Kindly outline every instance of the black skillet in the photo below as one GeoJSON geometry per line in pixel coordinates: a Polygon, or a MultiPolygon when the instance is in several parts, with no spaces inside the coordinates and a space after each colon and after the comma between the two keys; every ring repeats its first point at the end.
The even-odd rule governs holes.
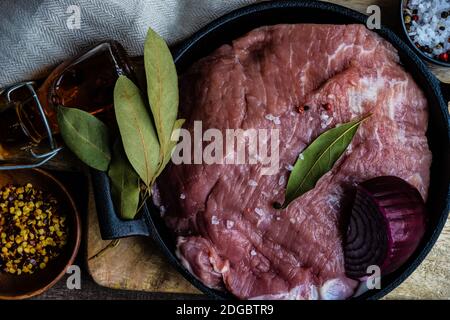
{"type": "MultiPolygon", "coordinates": [[[[436,241],[447,219],[449,210],[450,153],[449,136],[449,117],[446,102],[450,100],[450,93],[447,87],[445,100],[441,84],[431,73],[413,50],[388,29],[382,28],[378,33],[389,41],[398,49],[403,65],[414,77],[427,96],[429,103],[429,127],[427,135],[433,156],[429,194],[427,204],[430,215],[429,227],[420,246],[412,257],[396,272],[382,278],[382,290],[370,290],[358,297],[358,299],[379,299],[395,288],[411,274],[423,260],[436,241]]],[[[192,64],[210,53],[221,45],[239,37],[258,26],[286,23],[322,23],[333,24],[366,23],[367,17],[355,11],[333,4],[316,1],[290,1],[264,2],[239,9],[216,20],[193,35],[173,54],[180,75],[192,64]]],[[[149,236],[158,245],[169,261],[185,278],[203,292],[216,299],[234,298],[228,293],[220,292],[206,287],[191,274],[179,261],[175,255],[175,244],[173,236],[165,226],[155,206],[149,201],[143,209],[141,217],[134,221],[121,221],[115,213],[110,193],[110,184],[106,174],[99,172],[93,172],[93,181],[102,237],[106,240],[132,236],[149,236]]]]}

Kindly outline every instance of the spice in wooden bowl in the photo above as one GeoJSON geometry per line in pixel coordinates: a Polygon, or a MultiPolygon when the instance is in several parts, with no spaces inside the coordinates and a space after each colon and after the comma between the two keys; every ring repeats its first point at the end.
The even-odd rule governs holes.
{"type": "Polygon", "coordinates": [[[59,256],[67,241],[67,229],[65,225],[65,216],[59,214],[57,200],[50,195],[46,195],[40,190],[36,189],[29,183],[24,186],[16,185],[7,185],[0,190],[0,241],[1,245],[0,256],[0,271],[18,275],[25,274],[32,274],[38,270],[46,268],[48,262],[59,256]]]}

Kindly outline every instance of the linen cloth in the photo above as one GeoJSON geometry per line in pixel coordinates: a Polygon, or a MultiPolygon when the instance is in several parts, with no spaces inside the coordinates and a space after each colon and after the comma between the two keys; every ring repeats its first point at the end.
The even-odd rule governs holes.
{"type": "Polygon", "coordinates": [[[0,5],[0,88],[21,81],[34,79],[43,75],[52,66],[80,52],[91,45],[106,40],[118,40],[131,56],[142,54],[144,41],[148,27],[152,28],[172,44],[184,39],[209,22],[222,15],[235,9],[262,0],[107,0],[1,0],[0,5]],[[79,12],[79,20],[75,20],[74,12],[79,12]],[[79,21],[79,28],[74,28],[74,22],[79,21]]]}

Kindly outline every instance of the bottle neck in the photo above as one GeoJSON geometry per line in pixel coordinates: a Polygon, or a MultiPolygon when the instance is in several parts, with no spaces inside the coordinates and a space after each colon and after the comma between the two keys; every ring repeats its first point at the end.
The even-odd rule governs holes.
{"type": "Polygon", "coordinates": [[[134,78],[135,76],[136,85],[142,90],[146,91],[146,78],[144,60],[143,56],[134,56],[136,57],[131,57],[129,60],[133,70],[134,78]]]}

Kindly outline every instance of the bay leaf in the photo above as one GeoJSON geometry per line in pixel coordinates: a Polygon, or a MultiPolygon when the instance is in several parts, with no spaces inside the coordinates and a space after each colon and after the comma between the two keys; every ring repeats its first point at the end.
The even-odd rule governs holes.
{"type": "Polygon", "coordinates": [[[133,219],[136,216],[139,203],[140,189],[140,179],[139,177],[129,162],[125,154],[122,143],[119,139],[115,144],[113,148],[113,155],[109,171],[108,173],[111,181],[111,192],[114,204],[119,215],[122,219],[129,220],[133,219]]]}
{"type": "Polygon", "coordinates": [[[57,112],[57,119],[62,138],[67,146],[79,159],[92,168],[102,171],[107,171],[111,158],[109,143],[109,133],[106,125],[94,116],[85,111],[74,108],[58,107],[57,112]]]}
{"type": "Polygon", "coordinates": [[[137,86],[125,76],[120,76],[117,81],[114,90],[114,104],[115,112],[125,152],[131,164],[146,186],[150,187],[152,181],[159,167],[160,159],[160,147],[153,123],[150,116],[145,103],[137,86]]]}
{"type": "Polygon", "coordinates": [[[155,179],[159,176],[167,165],[171,158],[172,154],[179,139],[179,132],[176,132],[182,127],[183,123],[184,125],[185,119],[179,119],[175,121],[174,128],[173,127],[170,143],[168,149],[164,154],[163,157],[163,161],[159,168],[157,173],[155,177],[155,179]]]}
{"type": "Polygon", "coordinates": [[[149,28],[146,38],[144,48],[144,60],[147,83],[147,88],[148,98],[160,144],[160,165],[163,169],[167,159],[166,154],[171,150],[171,136],[174,125],[177,118],[179,101],[178,78],[172,55],[165,41],[156,32],[149,28]]]}
{"type": "Polygon", "coordinates": [[[371,116],[370,114],[362,119],[349,122],[328,130],[323,133],[312,142],[302,153],[301,157],[297,160],[289,178],[286,191],[285,202],[279,207],[284,209],[296,198],[313,189],[320,178],[332,168],[335,163],[345,151],[351,142],[361,123],[371,116]]]}

